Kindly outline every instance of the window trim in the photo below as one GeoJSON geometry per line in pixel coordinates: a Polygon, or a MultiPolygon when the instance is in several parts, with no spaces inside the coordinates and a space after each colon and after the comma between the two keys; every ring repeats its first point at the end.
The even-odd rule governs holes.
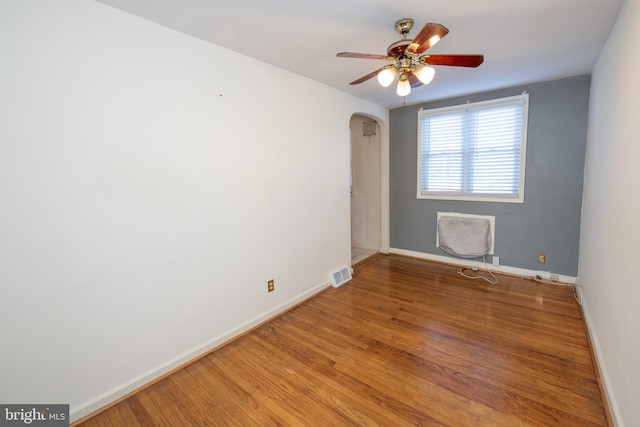
{"type": "Polygon", "coordinates": [[[418,199],[471,201],[513,203],[524,203],[524,198],[528,125],[529,94],[523,93],[519,95],[483,101],[456,105],[432,109],[425,110],[421,108],[418,111],[417,129],[418,133],[417,142],[417,169],[416,192],[418,199]],[[497,107],[522,102],[522,129],[520,151],[520,166],[518,196],[504,195],[504,196],[493,194],[489,195],[449,194],[423,194],[421,190],[421,185],[422,177],[421,173],[422,167],[422,119],[426,116],[433,116],[445,114],[451,112],[456,112],[483,109],[490,106],[497,107]]]}

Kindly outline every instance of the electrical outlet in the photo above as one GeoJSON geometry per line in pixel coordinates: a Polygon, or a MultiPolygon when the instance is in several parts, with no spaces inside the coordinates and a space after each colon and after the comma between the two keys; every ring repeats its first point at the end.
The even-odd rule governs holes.
{"type": "Polygon", "coordinates": [[[274,291],[275,287],[274,282],[274,280],[269,280],[267,284],[268,292],[270,292],[274,291]]]}
{"type": "Polygon", "coordinates": [[[539,253],[538,256],[537,261],[538,259],[538,263],[540,263],[544,264],[546,261],[546,255],[543,253],[539,253]]]}
{"type": "Polygon", "coordinates": [[[560,281],[559,280],[559,276],[555,274],[551,274],[550,277],[551,281],[556,282],[560,281]]]}
{"type": "Polygon", "coordinates": [[[500,264],[500,258],[497,256],[493,256],[492,258],[492,262],[494,266],[499,266],[500,264]]]}

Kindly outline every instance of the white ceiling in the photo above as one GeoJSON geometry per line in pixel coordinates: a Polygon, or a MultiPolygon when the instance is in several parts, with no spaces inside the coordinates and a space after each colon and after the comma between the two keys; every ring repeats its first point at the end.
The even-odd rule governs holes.
{"type": "Polygon", "coordinates": [[[96,0],[146,19],[293,72],[389,108],[460,95],[522,84],[590,73],[613,25],[624,0],[321,0],[235,0],[222,2],[214,0],[96,0]],[[407,17],[415,19],[415,26],[408,38],[413,38],[426,22],[441,23],[451,32],[427,53],[434,54],[485,54],[485,62],[478,69],[436,66],[436,76],[431,84],[414,89],[405,100],[395,94],[395,87],[382,88],[374,78],[359,85],[349,86],[350,82],[384,65],[381,60],[337,58],[336,53],[345,51],[386,55],[387,46],[400,38],[393,28],[396,20],[407,17]]]}

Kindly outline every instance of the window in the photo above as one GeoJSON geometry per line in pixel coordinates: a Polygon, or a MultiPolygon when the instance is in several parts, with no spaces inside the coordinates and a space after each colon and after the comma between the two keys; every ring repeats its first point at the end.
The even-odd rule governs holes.
{"type": "Polygon", "coordinates": [[[418,140],[418,198],[433,199],[491,201],[523,203],[524,199],[524,183],[528,106],[528,94],[518,96],[431,110],[419,111],[418,140]]]}

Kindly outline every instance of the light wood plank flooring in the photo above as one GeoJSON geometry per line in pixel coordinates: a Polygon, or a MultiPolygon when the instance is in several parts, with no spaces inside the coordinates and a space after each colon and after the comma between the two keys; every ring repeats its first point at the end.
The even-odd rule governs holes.
{"type": "Polygon", "coordinates": [[[352,282],[325,292],[81,424],[85,426],[368,426],[405,426],[428,425],[474,426],[603,426],[607,423],[580,309],[570,288],[536,283],[523,279],[499,275],[500,283],[496,286],[459,277],[456,267],[393,255],[380,255],[357,265],[352,282]]]}

